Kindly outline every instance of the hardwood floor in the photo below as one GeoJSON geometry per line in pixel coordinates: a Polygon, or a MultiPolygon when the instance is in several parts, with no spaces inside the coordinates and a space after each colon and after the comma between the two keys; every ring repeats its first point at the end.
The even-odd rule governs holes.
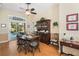
{"type": "MultiPolygon", "coordinates": [[[[31,53],[24,54],[24,52],[18,53],[17,50],[16,40],[12,41],[11,41],[7,43],[1,44],[0,45],[0,56],[33,56],[33,54],[31,53]]],[[[36,51],[34,55],[37,56],[59,56],[58,49],[53,46],[44,44],[45,43],[40,43],[40,52],[38,51],[36,51]]]]}

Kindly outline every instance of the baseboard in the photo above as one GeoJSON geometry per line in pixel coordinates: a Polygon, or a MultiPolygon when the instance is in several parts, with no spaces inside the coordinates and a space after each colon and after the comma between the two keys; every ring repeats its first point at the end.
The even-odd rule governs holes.
{"type": "Polygon", "coordinates": [[[0,43],[5,43],[10,41],[8,40],[4,41],[1,41],[0,43]]]}
{"type": "Polygon", "coordinates": [[[73,54],[63,53],[65,52],[61,53],[66,55],[64,56],[75,56],[73,54]]]}
{"type": "MultiPolygon", "coordinates": [[[[4,43],[9,42],[14,40],[5,40],[7,41],[1,41],[0,43],[4,43]]],[[[17,39],[13,39],[15,40],[17,39]]]]}

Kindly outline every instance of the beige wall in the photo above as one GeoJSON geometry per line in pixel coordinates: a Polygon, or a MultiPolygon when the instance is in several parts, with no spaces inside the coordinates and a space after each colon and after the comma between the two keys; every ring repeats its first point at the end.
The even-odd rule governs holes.
{"type": "Polygon", "coordinates": [[[3,41],[7,41],[8,39],[8,34],[0,34],[0,42],[3,41]]]}
{"type": "MultiPolygon", "coordinates": [[[[9,21],[9,16],[13,15],[11,16],[17,16],[22,17],[26,19],[26,16],[22,13],[13,11],[6,9],[3,8],[0,12],[0,24],[6,24],[6,28],[2,28],[0,29],[0,33],[7,33],[9,28],[8,26],[10,19],[9,21]],[[5,30],[6,30],[6,31],[5,32],[5,30]]],[[[0,25],[0,27],[1,27],[1,26],[0,25]]]]}
{"type": "MultiPolygon", "coordinates": [[[[72,35],[73,39],[74,37],[74,41],[79,41],[79,30],[77,31],[70,31],[66,30],[66,15],[70,14],[79,13],[79,4],[75,3],[68,3],[70,4],[67,3],[65,4],[60,4],[59,7],[59,35],[60,33],[59,37],[60,41],[64,36],[63,33],[66,33],[66,36],[65,36],[68,41],[72,35]]],[[[71,47],[63,47],[64,54],[65,53],[67,53],[75,55],[79,55],[78,50],[70,48],[71,47]],[[69,52],[69,50],[70,50],[70,51],[69,52]],[[76,52],[73,52],[74,51],[76,52]]],[[[78,15],[78,17],[79,17],[79,16],[78,15]]],[[[79,24],[79,21],[78,22],[79,24]]],[[[79,27],[79,26],[78,25],[78,27],[79,27]]],[[[59,51],[60,53],[60,50],[59,51]]]]}
{"type": "MultiPolygon", "coordinates": [[[[67,31],[66,28],[66,15],[75,13],[79,13],[79,4],[75,3],[77,4],[74,3],[70,3],[72,4],[60,4],[59,11],[59,19],[60,17],[59,22],[59,26],[60,38],[61,40],[63,37],[63,33],[66,33],[66,37],[69,41],[70,36],[73,36],[74,38],[74,40],[79,41],[79,30],[77,31],[67,31]]],[[[79,21],[78,22],[79,24],[79,21]]]]}
{"type": "MultiPolygon", "coordinates": [[[[54,4],[50,3],[45,3],[41,4],[43,3],[39,3],[37,4],[34,6],[32,6],[36,8],[35,9],[37,13],[38,14],[33,17],[33,16],[32,14],[31,18],[34,23],[36,23],[36,21],[40,20],[41,17],[44,17],[51,20],[51,37],[53,33],[59,33],[59,28],[58,27],[54,27],[53,24],[53,22],[57,21],[59,24],[59,4],[54,3],[56,4],[52,3],[54,4]]],[[[30,17],[30,16],[29,15],[29,17],[30,17]]]]}
{"type": "Polygon", "coordinates": [[[44,17],[51,20],[51,33],[58,33],[58,28],[53,26],[52,22],[53,23],[55,21],[59,21],[59,4],[54,3],[56,4],[52,3],[37,3],[32,6],[33,8],[34,6],[37,13],[37,15],[32,15],[27,17],[32,21],[30,22],[35,22],[39,20],[40,20],[41,17],[44,17]]]}
{"type": "MultiPolygon", "coordinates": [[[[37,4],[33,4],[32,7],[35,7],[35,11],[37,12],[37,15],[31,15],[26,18],[30,19],[28,21],[29,24],[30,22],[31,27],[28,31],[28,32],[33,31],[34,31],[33,26],[34,28],[33,23],[34,23],[35,25],[36,21],[40,20],[41,17],[44,17],[51,20],[51,35],[54,33],[59,33],[59,27],[55,27],[53,26],[53,22],[57,21],[59,24],[59,4],[54,3],[56,4],[52,3],[54,4],[50,3],[35,3],[37,4]]],[[[28,29],[28,28],[27,27],[27,29],[28,29]]]]}
{"type": "MultiPolygon", "coordinates": [[[[17,16],[25,18],[25,21],[26,19],[27,21],[26,17],[23,13],[17,12],[3,8],[1,8],[0,11],[0,41],[7,41],[8,39],[8,34],[10,30],[10,24],[9,26],[10,22],[9,17],[10,15],[17,16]],[[6,27],[5,28],[1,28],[1,24],[6,24],[6,27]]],[[[26,21],[24,22],[28,23],[26,21]]]]}
{"type": "Polygon", "coordinates": [[[59,25],[59,4],[57,4],[53,6],[51,10],[52,10],[52,14],[51,25],[51,33],[59,33],[59,26],[57,27],[53,26],[53,24],[56,20],[57,21],[59,25]]]}

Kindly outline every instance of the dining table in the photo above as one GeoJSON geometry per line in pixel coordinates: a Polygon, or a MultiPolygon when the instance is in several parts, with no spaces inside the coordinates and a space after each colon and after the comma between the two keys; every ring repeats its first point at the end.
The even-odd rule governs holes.
{"type": "Polygon", "coordinates": [[[25,34],[21,36],[17,36],[17,40],[18,48],[17,47],[18,51],[22,52],[20,51],[25,51],[25,55],[27,52],[32,52],[33,54],[34,56],[34,54],[36,50],[36,49],[40,50],[39,47],[40,37],[37,35],[29,35],[31,34],[27,35],[25,34]],[[20,43],[20,44],[19,45],[19,43],[20,43]]]}
{"type": "Polygon", "coordinates": [[[39,40],[39,36],[35,35],[30,35],[26,36],[27,38],[27,40],[32,40],[36,39],[39,40]]]}

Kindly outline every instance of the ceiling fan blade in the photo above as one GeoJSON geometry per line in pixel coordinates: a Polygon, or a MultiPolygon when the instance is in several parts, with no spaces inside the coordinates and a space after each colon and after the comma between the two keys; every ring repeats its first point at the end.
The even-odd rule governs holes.
{"type": "Polygon", "coordinates": [[[31,11],[34,11],[36,9],[32,8],[31,7],[31,11]]]}
{"type": "Polygon", "coordinates": [[[38,14],[35,12],[31,12],[31,14],[38,14]]]}
{"type": "Polygon", "coordinates": [[[29,11],[29,9],[26,9],[26,11],[29,11]]]}

